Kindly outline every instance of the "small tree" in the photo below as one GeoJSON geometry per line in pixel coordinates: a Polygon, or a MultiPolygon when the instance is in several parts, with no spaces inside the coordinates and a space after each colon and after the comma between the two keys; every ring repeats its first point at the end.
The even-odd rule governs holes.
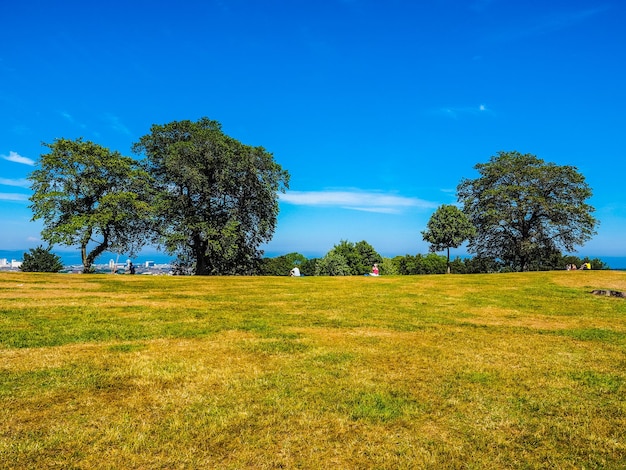
{"type": "Polygon", "coordinates": [[[23,261],[20,270],[24,272],[38,272],[57,273],[63,269],[63,265],[60,257],[51,252],[51,247],[45,249],[40,245],[39,247],[30,249],[30,253],[24,253],[23,261]]]}
{"type": "Polygon", "coordinates": [[[51,244],[77,246],[81,251],[83,272],[88,273],[97,257],[107,250],[134,254],[149,240],[150,208],[144,196],[148,190],[148,176],[134,159],[127,157],[96,144],[79,138],[75,140],[57,139],[51,144],[44,144],[51,151],[41,156],[38,169],[29,174],[33,194],[30,198],[33,220],[43,219],[42,238],[51,244]]]}
{"type": "Polygon", "coordinates": [[[458,248],[465,241],[474,236],[476,232],[474,227],[466,215],[460,209],[453,205],[441,205],[433,214],[427,224],[427,230],[422,232],[423,239],[432,245],[428,248],[432,252],[447,250],[447,273],[450,274],[450,248],[458,248]]]}

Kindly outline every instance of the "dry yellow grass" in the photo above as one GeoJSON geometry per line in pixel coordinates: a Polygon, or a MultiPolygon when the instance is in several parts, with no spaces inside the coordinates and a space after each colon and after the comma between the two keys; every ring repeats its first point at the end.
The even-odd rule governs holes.
{"type": "Polygon", "coordinates": [[[591,289],[626,290],[626,272],[554,272],[499,275],[325,278],[225,278],[0,274],[0,468],[422,468],[624,468],[626,464],[626,300],[592,296],[591,289]]]}

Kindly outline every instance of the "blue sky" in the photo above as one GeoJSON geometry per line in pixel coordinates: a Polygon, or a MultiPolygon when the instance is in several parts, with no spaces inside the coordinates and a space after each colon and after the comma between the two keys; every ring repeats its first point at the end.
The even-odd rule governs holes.
{"type": "Polygon", "coordinates": [[[473,167],[501,151],[518,150],[558,164],[576,166],[593,189],[592,204],[601,223],[596,237],[577,252],[589,256],[626,256],[626,192],[626,3],[616,0],[406,0],[298,0],[114,1],[104,2],[23,0],[1,4],[0,58],[0,249],[23,250],[40,245],[40,223],[30,221],[28,175],[45,149],[40,144],[58,138],[84,138],[131,156],[131,144],[148,132],[151,125],[206,116],[221,122],[226,133],[246,144],[264,146],[291,175],[290,191],[281,196],[281,210],[274,239],[265,248],[268,256],[296,251],[309,256],[323,255],[341,240],[368,241],[384,256],[425,253],[429,250],[421,235],[432,212],[440,205],[456,202],[455,188],[462,178],[478,176],[473,167]]]}

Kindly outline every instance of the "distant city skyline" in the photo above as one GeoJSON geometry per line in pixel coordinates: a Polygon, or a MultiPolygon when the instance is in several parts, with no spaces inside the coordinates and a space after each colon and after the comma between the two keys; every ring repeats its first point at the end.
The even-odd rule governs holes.
{"type": "MultiPolygon", "coordinates": [[[[548,162],[577,167],[595,192],[590,201],[600,222],[597,235],[574,254],[583,257],[626,257],[626,198],[622,187],[626,168],[626,27],[626,3],[615,0],[558,0],[547,2],[488,0],[440,0],[433,2],[354,0],[321,0],[317,2],[230,0],[189,1],[177,6],[156,1],[148,8],[138,2],[45,2],[26,0],[3,6],[3,38],[0,53],[0,249],[26,251],[41,244],[41,221],[31,222],[28,175],[36,168],[38,158],[55,138],[84,138],[126,155],[151,125],[206,116],[222,123],[225,133],[246,144],[264,146],[291,175],[290,189],[280,196],[280,211],[275,238],[262,248],[271,255],[299,252],[309,257],[321,256],[342,240],[368,242],[384,257],[429,252],[421,234],[438,205],[456,203],[455,190],[462,178],[476,178],[474,165],[486,162],[499,151],[530,153],[548,162]]],[[[450,254],[466,255],[464,247],[450,254]]]]}

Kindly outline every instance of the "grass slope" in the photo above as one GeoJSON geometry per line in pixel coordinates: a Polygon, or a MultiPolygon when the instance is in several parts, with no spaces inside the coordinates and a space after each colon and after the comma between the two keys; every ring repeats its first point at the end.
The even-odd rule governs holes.
{"type": "Polygon", "coordinates": [[[581,271],[484,275],[327,278],[90,276],[17,273],[0,273],[0,468],[626,468],[626,300],[590,295],[592,289],[626,290],[626,272],[581,271]]]}

